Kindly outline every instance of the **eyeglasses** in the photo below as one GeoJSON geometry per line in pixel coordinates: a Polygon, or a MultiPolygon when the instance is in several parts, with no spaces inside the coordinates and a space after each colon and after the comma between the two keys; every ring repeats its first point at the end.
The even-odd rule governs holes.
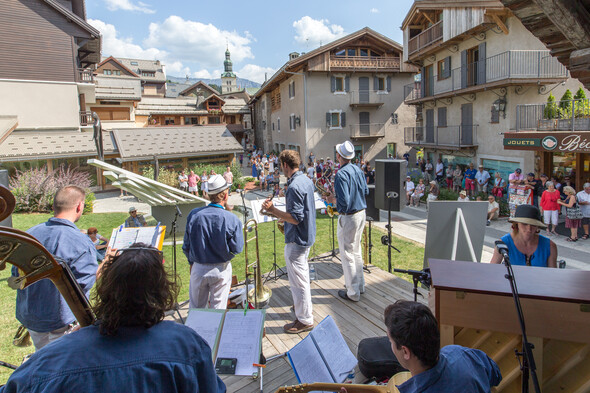
{"type": "Polygon", "coordinates": [[[115,257],[117,257],[128,251],[135,250],[135,251],[144,250],[153,252],[157,254],[161,261],[163,258],[163,251],[158,250],[154,248],[148,247],[128,247],[130,248],[118,249],[115,254],[115,257]]]}
{"type": "Polygon", "coordinates": [[[131,211],[130,214],[133,214],[138,212],[134,210],[135,211],[131,211]]]}

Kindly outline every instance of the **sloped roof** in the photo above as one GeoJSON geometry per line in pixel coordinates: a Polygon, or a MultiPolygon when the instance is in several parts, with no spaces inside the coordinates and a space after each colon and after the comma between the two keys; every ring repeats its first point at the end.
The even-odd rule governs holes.
{"type": "Polygon", "coordinates": [[[12,131],[14,131],[18,124],[18,116],[4,116],[0,115],[0,144],[9,136],[12,131]]]}
{"type": "Polygon", "coordinates": [[[167,83],[165,97],[168,98],[175,98],[179,96],[181,92],[182,92],[193,85],[185,83],[184,83],[167,83]]]}
{"type": "Polygon", "coordinates": [[[224,105],[223,105],[222,109],[225,114],[245,114],[250,113],[249,107],[244,99],[238,98],[227,98],[224,105]]]}
{"type": "Polygon", "coordinates": [[[197,108],[197,103],[194,97],[163,98],[147,97],[143,97],[141,101],[139,102],[135,111],[136,115],[158,115],[193,114],[207,114],[206,110],[197,108]]]}
{"type": "Polygon", "coordinates": [[[116,129],[112,130],[122,161],[132,161],[152,159],[155,155],[162,159],[186,157],[205,156],[219,154],[237,153],[243,151],[242,147],[231,133],[226,126],[186,126],[182,127],[157,127],[116,129]]]}
{"type": "Polygon", "coordinates": [[[141,81],[139,78],[123,77],[116,77],[97,75],[96,78],[96,87],[95,89],[96,99],[136,100],[137,101],[141,101],[141,81]]]}
{"type": "Polygon", "coordinates": [[[112,56],[107,57],[109,58],[104,58],[97,66],[97,68],[101,67],[101,66],[110,61],[113,61],[118,66],[125,71],[131,74],[131,75],[139,78],[139,74],[138,76],[137,74],[122,63],[112,56]]]}
{"type": "Polygon", "coordinates": [[[405,29],[407,25],[420,10],[439,10],[445,8],[463,8],[468,7],[491,8],[498,8],[502,10],[503,6],[500,0],[446,0],[442,1],[438,0],[415,0],[402,22],[401,29],[405,29]]]}
{"type": "Polygon", "coordinates": [[[199,81],[191,85],[182,91],[181,90],[180,95],[184,95],[191,91],[192,90],[200,86],[207,90],[212,94],[219,94],[219,92],[207,84],[201,81],[199,81]]]}
{"type": "Polygon", "coordinates": [[[146,81],[161,82],[166,82],[166,77],[163,66],[159,60],[149,60],[137,59],[121,58],[117,58],[118,61],[128,68],[134,72],[141,78],[146,81]],[[154,77],[145,76],[141,75],[141,71],[156,72],[154,77]],[[138,63],[136,65],[131,63],[138,63]]]}
{"type": "MultiPolygon", "coordinates": [[[[35,131],[29,130],[19,130],[11,133],[4,142],[0,144],[0,162],[20,161],[46,159],[52,159],[72,157],[91,157],[96,156],[96,147],[93,138],[93,131],[67,130],[35,131]]],[[[105,154],[112,154],[117,152],[110,134],[108,131],[103,131],[103,144],[105,154]]]]}

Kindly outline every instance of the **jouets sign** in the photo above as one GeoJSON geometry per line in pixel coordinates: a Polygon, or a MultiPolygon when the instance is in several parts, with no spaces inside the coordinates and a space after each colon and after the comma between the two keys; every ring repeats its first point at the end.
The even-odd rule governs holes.
{"type": "Polygon", "coordinates": [[[506,133],[503,142],[504,148],[511,150],[539,150],[555,152],[590,152],[590,132],[582,132],[574,133],[568,132],[548,134],[538,133],[520,133],[506,133]]]}

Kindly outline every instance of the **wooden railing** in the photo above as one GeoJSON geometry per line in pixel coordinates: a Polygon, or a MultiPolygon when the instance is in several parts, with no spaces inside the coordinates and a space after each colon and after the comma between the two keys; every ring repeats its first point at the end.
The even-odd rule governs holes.
{"type": "Polygon", "coordinates": [[[387,69],[400,70],[400,57],[368,57],[362,56],[348,57],[330,56],[330,69],[387,69]]]}
{"type": "Polygon", "coordinates": [[[93,83],[95,82],[93,70],[87,69],[80,69],[82,68],[78,69],[77,80],[78,82],[87,83],[93,83]]]}
{"type": "Polygon", "coordinates": [[[443,21],[441,20],[408,41],[408,52],[410,55],[431,44],[443,38],[443,21]]]}
{"type": "Polygon", "coordinates": [[[93,125],[94,121],[92,117],[92,112],[90,111],[81,111],[79,112],[80,118],[80,125],[82,126],[86,126],[93,125]]]}

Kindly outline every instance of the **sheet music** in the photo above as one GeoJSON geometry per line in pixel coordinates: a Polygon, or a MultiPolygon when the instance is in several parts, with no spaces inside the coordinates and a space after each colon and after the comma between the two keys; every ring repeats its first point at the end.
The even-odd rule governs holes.
{"type": "Polygon", "coordinates": [[[186,319],[185,325],[196,331],[207,343],[211,349],[213,358],[215,358],[216,344],[220,328],[221,322],[224,316],[225,310],[197,309],[191,309],[186,319]]]}
{"type": "Polygon", "coordinates": [[[315,342],[335,380],[335,382],[339,383],[344,381],[351,370],[353,370],[357,364],[357,360],[346,343],[332,317],[329,315],[312,330],[310,335],[315,342]]]}
{"type": "Polygon", "coordinates": [[[297,344],[290,350],[288,352],[288,356],[294,370],[299,383],[309,383],[318,382],[335,383],[325,363],[313,341],[308,334],[308,336],[297,344]]]}
{"type": "Polygon", "coordinates": [[[265,314],[264,310],[248,310],[244,316],[244,310],[228,310],[225,315],[225,319],[223,325],[216,358],[237,358],[236,370],[235,375],[245,375],[250,376],[258,371],[257,367],[253,367],[253,363],[259,363],[260,359],[261,343],[262,332],[265,314]]]}
{"type": "Polygon", "coordinates": [[[122,249],[130,247],[133,243],[141,242],[155,247],[159,247],[158,240],[165,230],[165,226],[157,226],[155,227],[132,227],[128,228],[118,227],[113,229],[109,243],[109,247],[117,249],[122,249]]]}

